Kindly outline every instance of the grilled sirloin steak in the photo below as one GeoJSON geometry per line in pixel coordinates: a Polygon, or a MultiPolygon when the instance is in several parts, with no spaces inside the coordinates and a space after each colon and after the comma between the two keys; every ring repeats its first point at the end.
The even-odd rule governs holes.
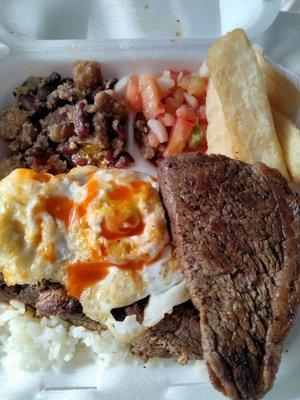
{"type": "Polygon", "coordinates": [[[2,275],[0,272],[0,301],[7,302],[11,300],[16,300],[21,302],[27,306],[34,308],[37,316],[47,316],[54,315],[77,326],[83,326],[92,330],[102,330],[106,328],[103,325],[87,317],[82,311],[82,307],[80,303],[76,298],[69,296],[65,288],[61,284],[47,281],[44,280],[38,283],[34,284],[7,286],[5,283],[2,275]]]}
{"type": "Polygon", "coordinates": [[[200,312],[200,324],[204,357],[214,386],[232,399],[250,399],[262,397],[272,386],[279,365],[283,340],[291,327],[299,300],[300,240],[300,208],[299,197],[289,186],[286,180],[276,171],[261,164],[253,166],[222,156],[209,156],[198,153],[190,153],[177,156],[163,162],[160,166],[158,176],[164,202],[170,219],[172,234],[178,258],[182,265],[194,305],[200,312]]]}
{"type": "Polygon", "coordinates": [[[184,364],[190,359],[203,359],[202,353],[201,336],[199,322],[199,314],[190,301],[186,303],[176,306],[171,314],[166,314],[164,318],[158,323],[147,331],[133,343],[132,348],[133,353],[145,361],[153,357],[173,357],[177,359],[179,363],[184,364]]]}
{"type": "MultiPolygon", "coordinates": [[[[183,364],[189,359],[202,359],[202,352],[198,312],[189,301],[181,305],[176,306],[171,314],[166,314],[164,318],[156,325],[147,331],[132,344],[131,348],[133,353],[145,361],[153,357],[173,357],[183,364]]],[[[68,295],[67,291],[62,285],[44,280],[35,284],[8,286],[4,282],[2,274],[0,272],[0,301],[7,302],[11,300],[17,300],[34,309],[37,316],[49,315],[54,315],[77,326],[83,326],[91,330],[97,330],[101,331],[107,328],[103,325],[87,317],[82,311],[82,307],[79,301],[73,297],[68,295]]],[[[143,310],[138,302],[118,310],[119,318],[116,316],[118,320],[124,319],[126,315],[136,314],[138,319],[143,318],[143,310]]]]}

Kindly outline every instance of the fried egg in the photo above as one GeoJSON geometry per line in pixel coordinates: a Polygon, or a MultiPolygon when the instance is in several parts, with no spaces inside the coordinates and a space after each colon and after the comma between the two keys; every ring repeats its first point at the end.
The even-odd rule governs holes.
{"type": "Polygon", "coordinates": [[[158,185],[155,179],[147,174],[126,170],[101,170],[94,167],[78,167],[68,173],[54,176],[25,169],[17,169],[0,182],[0,271],[8,285],[35,283],[44,279],[58,282],[65,286],[70,294],[80,300],[85,314],[90,318],[106,325],[116,337],[125,342],[130,342],[163,318],[165,313],[170,313],[175,305],[182,303],[189,298],[183,277],[177,264],[171,254],[170,242],[164,210],[160,199],[158,185]],[[117,321],[113,315],[113,310],[133,303],[148,298],[144,313],[143,323],[138,322],[135,315],[126,316],[123,321],[117,321]]]}

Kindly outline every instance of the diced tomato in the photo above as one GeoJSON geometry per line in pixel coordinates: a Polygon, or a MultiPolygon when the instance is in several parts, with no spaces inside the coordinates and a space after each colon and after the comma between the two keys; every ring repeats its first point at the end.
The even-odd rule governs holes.
{"type": "Polygon", "coordinates": [[[200,127],[204,134],[203,134],[199,149],[199,151],[205,153],[207,150],[207,143],[206,136],[207,124],[207,120],[204,124],[204,122],[200,122],[200,127]]]}
{"type": "Polygon", "coordinates": [[[172,95],[165,98],[164,101],[166,105],[171,106],[171,107],[170,111],[166,111],[174,115],[176,111],[176,109],[180,107],[183,104],[184,100],[184,92],[181,88],[177,88],[172,94],[172,95]]]}
{"type": "Polygon", "coordinates": [[[165,113],[158,116],[158,120],[163,123],[163,125],[167,127],[174,126],[176,121],[175,117],[171,114],[169,113],[165,113]]]}
{"type": "Polygon", "coordinates": [[[152,131],[150,131],[148,135],[148,140],[149,144],[152,148],[156,148],[158,147],[160,143],[158,138],[156,134],[152,131]]]}
{"type": "Polygon", "coordinates": [[[139,82],[139,88],[141,95],[143,106],[143,112],[147,120],[148,119],[155,119],[159,114],[164,112],[164,106],[160,103],[162,95],[158,84],[156,79],[153,75],[147,74],[141,74],[139,82]]]}
{"type": "Polygon", "coordinates": [[[176,111],[176,116],[179,118],[190,121],[195,123],[199,118],[199,117],[196,111],[191,108],[190,106],[186,105],[181,105],[176,111]]]}
{"type": "Polygon", "coordinates": [[[175,97],[168,96],[165,100],[165,105],[166,111],[171,113],[171,114],[175,115],[177,108],[181,106],[180,105],[174,98],[175,97]],[[171,108],[169,109],[170,111],[167,110],[166,106],[170,106],[171,108]]]}
{"type": "Polygon", "coordinates": [[[165,108],[163,103],[161,101],[158,106],[157,115],[159,115],[165,113],[165,108]]]}
{"type": "Polygon", "coordinates": [[[206,109],[205,105],[201,105],[199,108],[198,112],[199,118],[199,122],[201,122],[203,124],[207,124],[206,109]]]}
{"type": "Polygon", "coordinates": [[[173,79],[176,83],[177,79],[177,78],[179,74],[179,72],[171,70],[170,69],[170,73],[171,79],[173,79]]]}
{"type": "Polygon", "coordinates": [[[168,158],[174,155],[181,153],[185,146],[194,126],[194,123],[180,118],[178,118],[173,128],[172,129],[167,147],[164,153],[164,158],[168,158]]]}
{"type": "Polygon", "coordinates": [[[132,74],[134,75],[131,75],[126,86],[125,97],[126,104],[128,109],[131,111],[135,111],[137,112],[142,111],[142,100],[141,95],[139,91],[139,82],[138,77],[136,74],[132,74]]]}
{"type": "Polygon", "coordinates": [[[179,107],[183,104],[184,100],[184,90],[182,88],[178,87],[172,94],[172,96],[175,100],[177,104],[178,108],[179,107]]]}
{"type": "MultiPolygon", "coordinates": [[[[175,116],[177,108],[177,107],[176,103],[175,105],[165,103],[164,106],[165,112],[174,116],[175,116]]],[[[173,102],[173,100],[175,99],[171,98],[173,102]]]]}
{"type": "Polygon", "coordinates": [[[169,105],[173,107],[178,107],[176,100],[173,97],[169,96],[164,99],[165,104],[169,105]]]}
{"type": "Polygon", "coordinates": [[[207,146],[207,142],[205,137],[204,137],[200,144],[199,149],[200,152],[204,153],[206,152],[208,147],[207,146]]]}
{"type": "MultiPolygon", "coordinates": [[[[131,76],[128,85],[126,92],[126,98],[127,104],[137,111],[142,110],[147,121],[154,119],[161,122],[166,127],[169,137],[163,156],[167,158],[185,151],[206,151],[207,146],[205,136],[205,132],[207,125],[205,106],[207,83],[198,73],[190,73],[186,71],[177,72],[170,70],[170,77],[175,81],[175,85],[167,90],[163,91],[154,75],[148,74],[142,74],[138,80],[136,75],[131,76]],[[194,100],[195,105],[189,103],[186,98],[188,94],[197,97],[194,100]],[[197,128],[201,134],[197,135],[197,128]]],[[[148,135],[149,146],[157,149],[160,145],[159,138],[151,129],[148,135]]],[[[168,71],[162,75],[169,78],[168,71]]]]}

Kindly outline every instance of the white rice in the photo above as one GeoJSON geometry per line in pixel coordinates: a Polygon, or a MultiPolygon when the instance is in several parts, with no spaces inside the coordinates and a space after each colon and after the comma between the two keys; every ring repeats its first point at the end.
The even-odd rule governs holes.
{"type": "Polygon", "coordinates": [[[25,311],[24,305],[17,301],[10,301],[10,304],[0,303],[0,362],[6,366],[13,365],[23,369],[31,371],[50,368],[58,372],[63,366],[67,364],[79,354],[86,360],[95,361],[97,365],[104,369],[110,364],[115,363],[132,361],[133,357],[127,347],[117,342],[109,331],[98,332],[94,332],[82,327],[73,326],[56,317],[48,317],[36,318],[29,311],[25,311]]]}

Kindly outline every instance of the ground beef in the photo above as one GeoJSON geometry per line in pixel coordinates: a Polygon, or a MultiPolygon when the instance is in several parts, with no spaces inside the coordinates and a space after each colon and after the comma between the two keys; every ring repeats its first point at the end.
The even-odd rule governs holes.
{"type": "Polygon", "coordinates": [[[33,308],[37,316],[56,316],[76,326],[83,326],[89,329],[102,331],[106,329],[102,324],[87,317],[83,312],[81,304],[77,299],[69,295],[66,290],[61,284],[44,280],[38,283],[32,284],[8,286],[5,283],[2,275],[0,272],[0,301],[8,302],[11,300],[16,300],[21,302],[27,306],[33,308]]]}
{"type": "Polygon", "coordinates": [[[123,321],[126,317],[127,316],[132,315],[136,315],[136,318],[137,322],[142,323],[144,319],[144,310],[148,302],[149,298],[150,297],[146,297],[146,298],[140,300],[134,303],[124,307],[112,309],[111,312],[114,318],[118,321],[123,321]]]}
{"type": "Polygon", "coordinates": [[[151,147],[148,140],[148,136],[150,129],[147,124],[147,122],[143,114],[144,113],[138,113],[134,125],[134,133],[135,139],[140,149],[142,157],[147,160],[151,161],[157,164],[163,159],[163,153],[166,147],[164,143],[155,148],[151,147]]]}
{"type": "Polygon", "coordinates": [[[22,110],[15,106],[5,110],[0,110],[0,137],[5,141],[9,142],[15,140],[19,135],[22,129],[23,124],[26,122],[29,115],[29,112],[22,110]]]}
{"type": "Polygon", "coordinates": [[[74,79],[75,87],[80,90],[88,94],[96,90],[103,82],[102,74],[101,69],[100,63],[96,61],[85,61],[79,60],[74,62],[74,79]]]}
{"type": "MultiPolygon", "coordinates": [[[[47,78],[31,77],[13,91],[18,105],[5,110],[0,110],[0,136],[8,145],[13,154],[10,158],[1,162],[0,167],[3,176],[6,167],[18,159],[15,167],[21,166],[33,169],[39,172],[62,173],[67,171],[76,166],[93,165],[100,167],[112,167],[123,168],[132,164],[133,158],[125,151],[126,139],[126,131],[125,126],[127,114],[123,99],[114,92],[113,88],[117,80],[103,81],[100,63],[93,61],[74,61],[74,78],[63,78],[56,72],[52,72],[47,78]]],[[[12,168],[8,168],[8,174],[12,168]]]]}
{"type": "Polygon", "coordinates": [[[21,159],[21,155],[15,155],[5,159],[1,162],[0,163],[0,180],[7,176],[9,174],[15,169],[24,167],[24,165],[21,159]]]}

